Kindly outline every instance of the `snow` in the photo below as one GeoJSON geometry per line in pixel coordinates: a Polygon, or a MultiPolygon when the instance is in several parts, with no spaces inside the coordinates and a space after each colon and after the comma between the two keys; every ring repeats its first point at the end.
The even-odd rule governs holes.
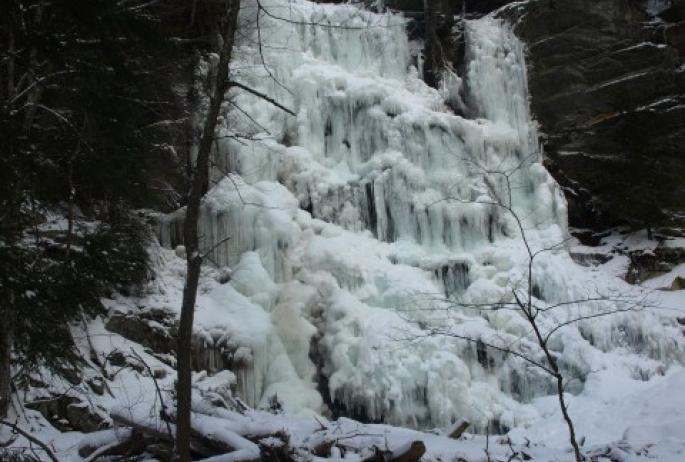
{"type": "MultiPolygon", "coordinates": [[[[296,111],[296,118],[249,94],[236,91],[225,111],[215,155],[214,187],[205,197],[199,225],[208,264],[203,267],[195,316],[196,362],[207,370],[195,375],[196,406],[205,406],[198,397],[242,400],[253,407],[267,407],[272,396],[283,402],[285,415],[268,417],[257,411],[241,417],[217,409],[206,427],[227,437],[287,427],[293,442],[311,433],[315,415],[337,439],[357,447],[399,448],[413,437],[427,444],[426,460],[508,460],[512,456],[539,461],[572,459],[551,376],[534,363],[547,364],[530,326],[517,307],[515,294],[541,309],[537,322],[567,381],[569,411],[586,446],[601,462],[614,453],[629,461],[677,461],[685,449],[684,421],[670,410],[685,407],[678,392],[685,384],[683,337],[677,318],[684,296],[650,291],[669,282],[656,278],[644,287],[632,287],[618,279],[628,262],[619,254],[602,268],[581,268],[570,258],[565,202],[559,188],[540,162],[537,125],[529,113],[524,47],[507,26],[489,17],[466,23],[466,73],[449,77],[440,92],[423,85],[411,63],[402,17],[368,13],[349,5],[311,4],[303,0],[245,1],[240,20],[261,23],[261,34],[247,30],[237,46],[234,77],[296,111]],[[340,419],[331,423],[322,392],[349,415],[417,429],[448,428],[461,418],[470,422],[472,434],[456,442],[436,434],[340,419]],[[472,118],[454,115],[447,108],[458,97],[472,118]],[[482,435],[498,428],[510,431],[508,437],[482,435]],[[255,134],[239,141],[227,135],[255,134]],[[324,374],[327,391],[316,381],[324,374]],[[232,108],[237,104],[251,119],[232,108]]],[[[111,311],[165,310],[179,313],[185,269],[179,229],[184,210],[160,219],[160,248],[153,249],[156,277],[144,297],[108,300],[111,311]]],[[[98,398],[103,409],[134,413],[138,419],[153,418],[160,405],[152,379],[143,372],[107,365],[113,397],[98,398]]],[[[174,387],[172,367],[134,343],[108,331],[101,320],[88,326],[89,344],[79,345],[104,357],[115,350],[127,353],[133,348],[150,366],[168,372],[158,383],[164,391],[174,387]]],[[[74,452],[78,435],[57,436],[47,431],[67,461],[80,461],[74,452]]],[[[255,450],[252,442],[235,439],[242,452],[217,457],[227,462],[255,450]]]]}
{"type": "MultiPolygon", "coordinates": [[[[351,413],[386,422],[423,428],[450,425],[456,418],[467,418],[478,432],[495,422],[507,428],[532,426],[543,417],[533,401],[554,391],[551,376],[519,358],[477,343],[506,349],[512,345],[538,363],[546,361],[513,297],[533,293],[531,303],[542,310],[538,322],[565,373],[580,378],[569,383],[569,392],[579,395],[594,373],[611,367],[626,380],[658,376],[668,366],[683,360],[683,342],[673,315],[656,310],[631,310],[649,295],[609,276],[577,267],[567,253],[566,205],[558,186],[540,163],[537,127],[529,112],[526,67],[522,43],[501,22],[488,18],[466,23],[466,73],[447,80],[440,92],[423,85],[409,61],[409,49],[401,17],[361,12],[349,6],[313,5],[297,0],[284,5],[274,0],[260,5],[274,14],[261,14],[247,3],[245,21],[258,15],[263,32],[240,42],[235,77],[282,102],[298,114],[292,118],[251,95],[235,92],[233,101],[258,119],[260,134],[265,127],[272,138],[249,141],[220,140],[216,157],[235,172],[221,180],[206,198],[201,224],[207,249],[231,237],[212,251],[212,262],[232,269],[234,281],[222,287],[208,286],[198,302],[198,331],[209,331],[214,342],[221,336],[250,351],[250,364],[237,373],[238,393],[251,405],[262,405],[275,392],[289,410],[324,412],[314,378],[324,373],[331,399],[351,413]],[[472,119],[451,114],[443,99],[459,95],[472,119]],[[304,23],[297,25],[272,19],[283,12],[304,23]],[[320,357],[316,365],[309,355],[309,344],[315,339],[320,357]],[[255,40],[262,39],[262,56],[253,49],[255,40]],[[428,335],[437,330],[447,336],[428,335]]],[[[229,112],[223,132],[255,130],[253,122],[229,112]]],[[[162,244],[173,248],[170,231],[162,231],[162,244]]]]}
{"type": "Polygon", "coordinates": [[[671,7],[672,0],[648,0],[646,4],[646,10],[649,15],[654,16],[659,14],[667,9],[671,7]]]}

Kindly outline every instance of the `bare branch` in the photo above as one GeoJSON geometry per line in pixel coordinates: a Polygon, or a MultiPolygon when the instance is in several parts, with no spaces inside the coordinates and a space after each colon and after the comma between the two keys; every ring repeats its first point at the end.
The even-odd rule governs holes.
{"type": "Polygon", "coordinates": [[[201,258],[205,258],[217,248],[224,243],[227,242],[232,239],[232,236],[225,237],[227,238],[222,239],[207,250],[202,254],[201,258]]]}
{"type": "Polygon", "coordinates": [[[0,420],[0,424],[4,425],[10,428],[15,432],[21,435],[31,442],[39,446],[47,455],[53,462],[59,462],[57,457],[47,444],[20,428],[19,426],[4,420],[0,420]]]}
{"type": "Polygon", "coordinates": [[[235,87],[240,88],[268,102],[278,108],[291,115],[296,116],[297,114],[290,109],[284,106],[265,94],[251,88],[241,83],[234,81],[229,82],[229,87],[235,87]]]}

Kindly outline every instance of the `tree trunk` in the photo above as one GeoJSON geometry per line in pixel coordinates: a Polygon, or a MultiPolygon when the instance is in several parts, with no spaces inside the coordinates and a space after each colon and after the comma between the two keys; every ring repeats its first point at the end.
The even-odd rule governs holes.
{"type": "MultiPolygon", "coordinates": [[[[576,436],[574,424],[568,412],[568,408],[564,394],[564,387],[563,376],[560,371],[556,360],[549,349],[547,341],[542,335],[535,317],[532,313],[532,304],[529,298],[528,311],[524,313],[527,320],[533,329],[539,346],[541,347],[549,365],[549,369],[556,382],[557,388],[557,398],[563,418],[567,426],[569,433],[569,441],[573,450],[576,462],[583,462],[583,457],[576,436]]],[[[532,271],[529,266],[529,278],[532,271]]],[[[533,286],[529,281],[529,289],[533,286]]],[[[533,290],[528,290],[529,294],[533,290]]]]}
{"type": "Polygon", "coordinates": [[[455,23],[454,14],[455,16],[455,6],[456,0],[443,0],[442,3],[443,7],[444,23],[443,27],[448,35],[450,34],[453,27],[454,27],[455,23]]]}
{"type": "MultiPolygon", "coordinates": [[[[0,403],[0,419],[6,418],[9,408],[11,393],[11,363],[12,337],[12,318],[8,306],[3,304],[3,306],[0,310],[0,403]]],[[[4,303],[11,304],[12,300],[5,300],[4,303]]]]}
{"type": "MultiPolygon", "coordinates": [[[[6,417],[9,409],[11,390],[11,366],[12,334],[12,315],[13,295],[11,291],[8,299],[0,301],[0,419],[6,417]]],[[[12,101],[16,95],[15,78],[15,34],[12,20],[9,20],[9,27],[6,87],[7,96],[4,111],[10,112],[12,101]]],[[[11,211],[6,210],[3,219],[17,217],[15,205],[22,202],[10,199],[6,202],[12,204],[11,211]]],[[[13,234],[13,224],[7,223],[9,229],[10,241],[5,243],[8,247],[15,245],[13,234]]],[[[9,143],[8,150],[9,159],[13,157],[13,143],[9,143]]],[[[10,11],[10,18],[12,18],[13,11],[10,11]]],[[[9,271],[3,271],[4,274],[9,274],[9,271]]]]}
{"type": "Polygon", "coordinates": [[[424,62],[423,77],[425,82],[430,86],[437,87],[438,79],[436,73],[437,64],[439,60],[438,55],[437,18],[437,0],[424,0],[424,5],[425,21],[426,25],[425,29],[424,62]]]}
{"type": "Polygon", "coordinates": [[[178,462],[190,462],[191,398],[192,385],[191,348],[194,312],[200,273],[203,258],[199,248],[198,223],[202,196],[204,195],[208,181],[208,172],[209,160],[219,113],[229,86],[229,70],[240,5],[240,0],[232,0],[225,20],[222,24],[222,34],[223,41],[218,66],[210,100],[210,106],[206,115],[193,175],[191,181],[191,187],[186,212],[184,228],[184,238],[187,254],[187,272],[179,326],[177,360],[178,375],[177,384],[177,414],[176,453],[178,462]]]}

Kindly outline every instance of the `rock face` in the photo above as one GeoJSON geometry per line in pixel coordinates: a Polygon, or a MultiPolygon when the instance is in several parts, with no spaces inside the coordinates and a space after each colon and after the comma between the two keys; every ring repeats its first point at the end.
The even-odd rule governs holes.
{"type": "Polygon", "coordinates": [[[659,2],[651,0],[534,0],[510,4],[498,13],[513,23],[517,33],[528,45],[529,77],[533,111],[547,137],[545,151],[550,171],[565,188],[569,205],[571,226],[596,229],[619,219],[643,226],[674,224],[682,226],[685,222],[685,109],[685,1],[659,2]]]}

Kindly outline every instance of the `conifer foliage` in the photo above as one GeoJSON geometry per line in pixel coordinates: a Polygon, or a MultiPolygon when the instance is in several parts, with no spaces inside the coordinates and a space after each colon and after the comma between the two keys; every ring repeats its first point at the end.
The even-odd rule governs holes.
{"type": "Polygon", "coordinates": [[[173,11],[163,9],[155,2],[132,0],[8,0],[0,17],[0,417],[6,414],[13,379],[42,365],[57,370],[76,359],[69,335],[63,335],[72,320],[102,312],[101,296],[128,289],[146,277],[145,227],[130,210],[152,203],[154,195],[148,187],[150,162],[164,135],[156,126],[168,117],[172,96],[169,83],[163,76],[172,75],[177,65],[171,58],[174,48],[171,31],[162,29],[160,17],[173,11]]]}

